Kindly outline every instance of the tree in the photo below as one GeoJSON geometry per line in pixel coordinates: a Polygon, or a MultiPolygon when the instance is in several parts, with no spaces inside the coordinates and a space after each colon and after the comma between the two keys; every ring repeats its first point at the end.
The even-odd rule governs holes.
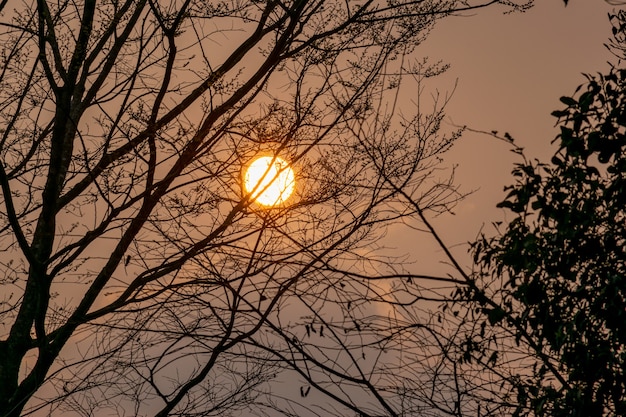
{"type": "Polygon", "coordinates": [[[2,267],[0,309],[0,416],[43,414],[227,415],[251,407],[257,415],[276,408],[285,414],[344,414],[346,409],[362,414],[460,413],[459,378],[448,355],[447,337],[422,303],[450,300],[426,285],[431,281],[454,286],[453,278],[409,275],[399,263],[371,252],[390,223],[418,221],[426,213],[446,211],[459,196],[452,182],[436,175],[439,158],[459,134],[439,132],[446,99],[435,104],[433,112],[404,118],[395,108],[401,86],[420,83],[444,69],[426,62],[410,63],[410,56],[437,20],[451,14],[511,1],[278,1],[43,1],[15,4],[2,1],[0,95],[0,162],[2,267]],[[297,170],[297,194],[279,207],[262,208],[240,186],[243,167],[258,153],[283,157],[297,170]],[[299,375],[301,397],[291,398],[279,383],[286,369],[299,375]],[[332,402],[318,406],[304,401],[312,387],[332,402]]]}
{"type": "MultiPolygon", "coordinates": [[[[587,83],[578,88],[574,96],[560,98],[567,108],[553,112],[559,121],[558,150],[548,164],[524,159],[512,172],[517,182],[508,188],[506,199],[498,205],[509,210],[516,216],[496,238],[483,237],[474,244],[474,254],[480,268],[475,275],[475,285],[463,293],[477,301],[486,323],[501,329],[497,344],[480,344],[475,352],[500,354],[499,367],[492,361],[489,368],[503,377],[516,392],[516,415],[557,416],[620,416],[626,414],[626,257],[626,87],[626,71],[619,60],[606,74],[586,75],[587,83]],[[515,365],[506,370],[506,363],[515,365]]],[[[626,59],[626,11],[610,15],[613,26],[613,41],[608,45],[619,59],[626,59]]]]}

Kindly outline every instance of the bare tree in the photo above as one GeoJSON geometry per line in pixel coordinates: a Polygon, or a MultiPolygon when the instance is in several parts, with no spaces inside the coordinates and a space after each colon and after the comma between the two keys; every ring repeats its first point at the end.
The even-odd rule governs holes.
{"type": "Polygon", "coordinates": [[[377,242],[391,223],[418,227],[425,213],[446,211],[459,197],[450,179],[438,173],[439,157],[459,135],[440,133],[445,98],[426,112],[416,100],[423,80],[444,68],[408,59],[438,19],[453,13],[499,4],[515,7],[510,1],[237,1],[43,1],[2,4],[0,184],[2,188],[0,306],[0,416],[42,414],[225,415],[244,409],[298,415],[345,415],[346,408],[361,415],[460,415],[465,397],[449,342],[455,331],[430,313],[450,298],[446,288],[455,285],[457,279],[407,274],[401,261],[376,254],[377,242]],[[241,187],[243,168],[259,153],[286,158],[298,174],[295,195],[277,207],[263,208],[241,187]],[[395,107],[403,85],[415,87],[416,116],[403,116],[395,107]],[[283,382],[288,370],[304,383],[297,387],[283,382]]]}

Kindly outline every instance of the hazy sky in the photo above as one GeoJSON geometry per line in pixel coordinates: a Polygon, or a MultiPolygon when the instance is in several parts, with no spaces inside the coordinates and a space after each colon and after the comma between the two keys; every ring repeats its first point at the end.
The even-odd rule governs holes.
{"type": "MultiPolygon", "coordinates": [[[[610,55],[603,46],[610,34],[610,26],[606,14],[614,8],[601,0],[570,0],[570,6],[564,7],[562,0],[536,0],[537,5],[525,13],[503,15],[502,10],[495,7],[477,12],[472,16],[449,17],[442,20],[416,55],[428,55],[434,60],[442,60],[452,66],[445,75],[435,79],[429,87],[443,92],[452,90],[458,79],[457,88],[448,108],[449,122],[481,130],[507,132],[514,136],[518,144],[526,148],[529,156],[549,159],[552,149],[550,142],[556,135],[555,120],[549,113],[560,107],[559,96],[571,94],[583,81],[582,72],[605,71],[610,55]]],[[[441,216],[435,222],[448,244],[461,244],[475,237],[483,224],[502,219],[504,212],[494,207],[503,197],[502,187],[512,181],[510,172],[516,159],[505,144],[487,136],[467,132],[448,155],[448,162],[458,164],[456,181],[464,191],[477,190],[458,205],[455,216],[441,216]]],[[[436,268],[428,244],[417,235],[408,233],[406,228],[399,227],[390,231],[389,242],[396,242],[400,251],[411,252],[414,258],[425,261],[416,265],[417,272],[437,273],[424,268],[436,268]]],[[[298,395],[295,386],[288,381],[285,385],[298,395]]],[[[457,246],[458,253],[464,253],[467,247],[457,246]]],[[[309,401],[318,398],[312,393],[309,401]]]]}
{"type": "MultiPolygon", "coordinates": [[[[450,120],[458,125],[467,125],[478,130],[509,132],[527,152],[527,156],[536,157],[548,162],[554,148],[550,143],[557,134],[556,119],[550,115],[551,111],[564,107],[559,101],[559,97],[572,94],[577,86],[585,82],[581,73],[604,72],[611,56],[604,46],[611,33],[607,14],[615,8],[602,0],[572,0],[566,8],[560,0],[540,0],[527,13],[503,14],[502,9],[492,8],[475,13],[470,17],[449,17],[440,22],[421,49],[433,59],[441,59],[452,65],[448,72],[433,83],[441,91],[452,90],[457,79],[458,85],[447,111],[450,120]]],[[[478,190],[457,206],[455,216],[440,217],[436,222],[449,244],[463,243],[475,237],[484,223],[484,230],[490,232],[490,222],[503,219],[505,212],[494,207],[504,197],[503,186],[512,182],[510,174],[514,162],[519,160],[504,143],[483,135],[466,133],[449,154],[448,160],[458,164],[457,181],[465,191],[478,190]]],[[[460,254],[467,250],[459,248],[460,254]]]]}

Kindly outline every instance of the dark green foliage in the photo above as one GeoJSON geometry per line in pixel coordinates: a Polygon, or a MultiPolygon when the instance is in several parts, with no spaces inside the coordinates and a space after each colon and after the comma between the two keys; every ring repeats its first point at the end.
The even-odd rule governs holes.
{"type": "MultiPolygon", "coordinates": [[[[494,239],[483,238],[474,245],[475,258],[487,276],[503,278],[504,286],[491,296],[504,310],[492,306],[483,308],[491,325],[506,325],[513,329],[519,343],[526,343],[536,363],[534,369],[520,370],[520,378],[515,381],[519,406],[516,415],[561,416],[626,416],[626,71],[622,62],[612,66],[606,74],[588,75],[586,84],[578,88],[574,96],[560,98],[567,107],[552,114],[558,118],[561,131],[557,139],[559,148],[549,164],[525,161],[514,168],[516,184],[508,188],[508,197],[498,206],[510,209],[516,216],[500,236],[494,239]]],[[[625,48],[626,12],[612,16],[614,40],[612,44],[619,51],[625,48]]],[[[483,306],[486,292],[477,285],[476,296],[483,306]]]]}

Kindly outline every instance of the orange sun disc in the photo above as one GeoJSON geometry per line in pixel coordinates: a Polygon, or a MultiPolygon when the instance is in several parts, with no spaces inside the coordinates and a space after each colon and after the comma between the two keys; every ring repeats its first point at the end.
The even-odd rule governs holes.
{"type": "Polygon", "coordinates": [[[287,200],[293,192],[295,187],[295,175],[293,170],[286,161],[279,157],[265,156],[256,159],[248,166],[244,178],[244,186],[247,193],[251,193],[251,200],[252,200],[264,206],[275,206],[287,200]]]}

